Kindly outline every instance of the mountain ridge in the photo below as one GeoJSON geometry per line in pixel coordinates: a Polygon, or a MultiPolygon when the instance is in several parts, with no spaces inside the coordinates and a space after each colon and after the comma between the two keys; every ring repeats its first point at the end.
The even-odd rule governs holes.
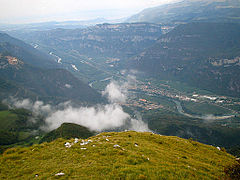
{"type": "Polygon", "coordinates": [[[40,46],[47,47],[49,52],[51,50],[63,51],[67,52],[76,51],[80,54],[90,57],[95,57],[126,58],[130,57],[143,50],[143,49],[152,45],[162,33],[160,25],[148,23],[127,23],[111,24],[105,23],[103,24],[99,24],[82,29],[57,29],[49,31],[44,31],[28,33],[23,34],[19,35],[15,34],[17,37],[22,39],[27,42],[32,43],[39,44],[40,46]]]}
{"type": "Polygon", "coordinates": [[[238,97],[240,92],[239,85],[240,83],[236,75],[239,71],[239,62],[238,58],[240,53],[239,42],[240,37],[239,35],[240,25],[232,23],[201,23],[197,22],[178,26],[170,32],[160,37],[157,43],[136,57],[129,60],[131,67],[148,73],[148,75],[166,79],[168,78],[178,80],[200,88],[208,90],[221,94],[238,97]]]}
{"type": "Polygon", "coordinates": [[[133,16],[126,20],[126,22],[150,22],[154,23],[167,24],[176,25],[186,23],[199,21],[206,22],[235,22],[239,23],[239,16],[240,8],[238,0],[193,0],[195,1],[189,0],[182,0],[184,1],[179,1],[147,9],[145,9],[141,12],[133,16]]]}

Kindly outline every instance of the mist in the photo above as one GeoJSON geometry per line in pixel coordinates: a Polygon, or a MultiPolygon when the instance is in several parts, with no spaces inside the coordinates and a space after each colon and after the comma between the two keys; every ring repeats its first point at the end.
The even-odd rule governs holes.
{"type": "Polygon", "coordinates": [[[123,126],[130,117],[130,115],[126,113],[122,110],[122,107],[116,104],[108,104],[108,105],[96,107],[85,107],[75,108],[71,107],[71,106],[63,110],[59,110],[53,113],[48,117],[47,117],[45,123],[46,121],[47,126],[43,127],[43,129],[48,130],[50,130],[58,128],[61,124],[65,122],[78,124],[86,127],[94,131],[102,131],[104,130],[117,128],[123,126]]]}
{"type": "Polygon", "coordinates": [[[45,104],[41,101],[37,101],[33,102],[29,99],[18,100],[13,98],[11,98],[9,102],[11,102],[11,106],[12,105],[17,108],[23,108],[27,109],[31,111],[36,115],[40,115],[45,116],[49,114],[53,111],[53,107],[51,105],[47,104],[45,104]]]}
{"type": "Polygon", "coordinates": [[[111,103],[123,103],[125,102],[127,97],[126,96],[127,91],[126,89],[126,85],[124,84],[121,85],[116,82],[117,81],[112,81],[111,83],[107,85],[105,89],[102,93],[102,95],[107,97],[108,101],[111,103]]]}
{"type": "Polygon", "coordinates": [[[128,76],[127,81],[123,82],[112,81],[107,85],[105,89],[102,93],[103,96],[107,97],[109,103],[104,105],[100,104],[93,107],[78,107],[71,105],[71,102],[67,102],[60,104],[57,106],[53,106],[49,104],[45,104],[41,101],[32,102],[31,100],[27,99],[20,100],[12,98],[8,99],[8,103],[17,108],[23,108],[27,109],[31,111],[37,115],[41,115],[45,117],[45,125],[41,127],[42,130],[49,131],[60,127],[62,123],[73,123],[81,125],[86,127],[93,131],[100,132],[106,130],[111,130],[124,128],[124,130],[131,130],[143,132],[144,131],[150,131],[147,124],[143,122],[140,115],[136,113],[135,119],[131,117],[128,113],[124,112],[122,106],[119,104],[126,101],[128,96],[127,87],[128,86],[133,84],[135,80],[134,76],[128,76]]]}

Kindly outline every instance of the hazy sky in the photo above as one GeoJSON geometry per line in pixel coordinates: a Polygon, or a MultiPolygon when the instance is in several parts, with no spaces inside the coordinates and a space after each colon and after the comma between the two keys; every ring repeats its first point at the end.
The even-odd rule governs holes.
{"type": "Polygon", "coordinates": [[[78,20],[83,20],[99,18],[116,19],[126,17],[138,12],[148,7],[153,7],[165,3],[173,1],[174,0],[0,0],[0,23],[27,23],[34,22],[55,21],[78,20]]]}

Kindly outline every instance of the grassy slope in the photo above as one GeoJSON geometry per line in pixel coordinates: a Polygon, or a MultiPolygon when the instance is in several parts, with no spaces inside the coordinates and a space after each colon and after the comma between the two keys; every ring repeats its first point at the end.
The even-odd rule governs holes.
{"type": "MultiPolygon", "coordinates": [[[[69,178],[74,179],[152,179],[217,179],[224,176],[223,171],[224,167],[234,163],[234,157],[222,151],[220,151],[215,147],[206,145],[189,140],[182,139],[177,137],[172,137],[162,136],[150,133],[124,132],[119,133],[104,133],[90,138],[93,142],[83,146],[78,143],[73,145],[71,148],[67,148],[63,145],[68,140],[59,139],[50,143],[45,143],[26,148],[15,148],[7,150],[0,158],[0,179],[33,179],[37,173],[39,179],[69,178]],[[61,172],[66,174],[61,177],[56,177],[55,174],[61,172]],[[120,147],[114,148],[117,143],[120,147]],[[134,146],[136,142],[139,146],[134,146]],[[87,147],[84,151],[83,147],[87,147]]],[[[75,140],[69,140],[70,143],[75,140]]]]}

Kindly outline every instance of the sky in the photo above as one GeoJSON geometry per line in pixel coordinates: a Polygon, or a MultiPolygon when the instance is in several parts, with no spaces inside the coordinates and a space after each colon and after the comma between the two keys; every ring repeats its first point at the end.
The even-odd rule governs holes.
{"type": "Polygon", "coordinates": [[[29,23],[38,22],[57,21],[80,20],[87,20],[99,18],[111,19],[118,19],[127,17],[139,12],[145,8],[157,6],[166,3],[172,2],[174,0],[0,0],[0,23],[15,24],[29,23]]]}

